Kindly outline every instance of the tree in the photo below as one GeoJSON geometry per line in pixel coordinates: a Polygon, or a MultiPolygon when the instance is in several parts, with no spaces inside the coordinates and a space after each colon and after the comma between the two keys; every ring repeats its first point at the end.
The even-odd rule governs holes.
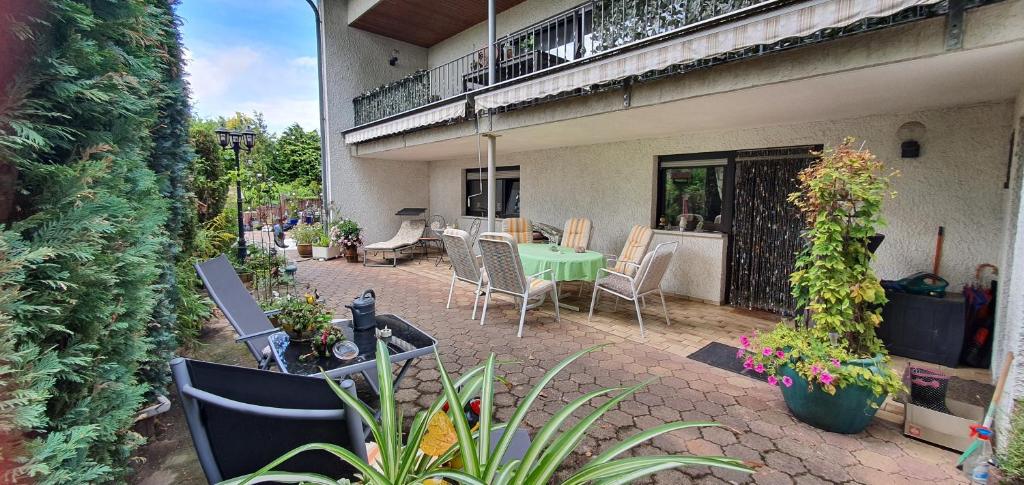
{"type": "Polygon", "coordinates": [[[320,138],[316,130],[304,131],[299,124],[292,124],[281,135],[277,141],[275,162],[269,167],[271,177],[275,183],[286,184],[296,182],[306,186],[319,185],[321,181],[321,155],[320,138]]]}
{"type": "Polygon", "coordinates": [[[230,170],[226,154],[220,147],[215,130],[217,126],[217,121],[194,118],[191,122],[189,129],[189,141],[195,153],[195,158],[190,168],[190,188],[195,197],[198,223],[205,223],[216,217],[223,211],[227,197],[230,179],[226,173],[230,170]]]}

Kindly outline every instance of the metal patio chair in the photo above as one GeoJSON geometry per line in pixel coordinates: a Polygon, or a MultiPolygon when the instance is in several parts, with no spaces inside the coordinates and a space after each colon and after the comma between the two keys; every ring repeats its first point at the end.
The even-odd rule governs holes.
{"type": "Polygon", "coordinates": [[[445,230],[441,237],[443,241],[453,268],[452,279],[446,307],[449,310],[456,281],[461,281],[475,285],[473,310],[471,318],[475,319],[477,308],[482,287],[485,283],[485,279],[480,267],[480,260],[473,252],[469,232],[450,228],[445,230]]]}
{"type": "Polygon", "coordinates": [[[638,319],[642,339],[644,335],[644,330],[640,304],[640,300],[647,295],[655,292],[659,295],[665,316],[666,324],[670,325],[665,298],[660,286],[664,275],[679,244],[677,241],[660,243],[656,248],[645,256],[633,276],[603,268],[598,271],[599,277],[603,272],[608,276],[600,277],[595,281],[591,305],[588,317],[588,321],[592,318],[599,296],[599,291],[604,291],[633,302],[638,319]]]}
{"type": "Polygon", "coordinates": [[[639,225],[634,225],[630,232],[621,252],[617,257],[613,255],[608,255],[609,265],[612,266],[614,271],[631,276],[635,274],[635,271],[644,255],[647,251],[653,238],[653,232],[649,226],[639,225]]]}
{"type": "Polygon", "coordinates": [[[533,240],[533,231],[531,221],[525,218],[507,218],[502,221],[502,231],[507,234],[511,235],[514,239],[516,243],[531,243],[533,240]]]}
{"type": "Polygon", "coordinates": [[[557,288],[554,279],[541,279],[541,276],[553,274],[551,268],[530,276],[525,275],[518,251],[516,240],[510,234],[502,233],[486,232],[481,234],[478,242],[487,276],[487,287],[481,321],[481,326],[485,323],[489,302],[494,292],[506,294],[515,297],[520,304],[520,315],[518,337],[522,337],[526,313],[528,309],[536,308],[543,304],[545,295],[550,294],[554,303],[556,320],[560,322],[557,288]],[[539,301],[529,305],[529,299],[539,297],[539,301]]]}
{"type": "MultiPolygon", "coordinates": [[[[363,421],[355,410],[347,406],[328,386],[323,379],[186,359],[177,357],[169,363],[200,463],[208,481],[214,483],[252,473],[289,451],[301,445],[315,442],[335,444],[351,451],[366,461],[363,421]]],[[[317,473],[334,478],[354,476],[355,470],[330,453],[316,450],[300,453],[276,468],[281,471],[317,473]]],[[[355,396],[354,381],[345,380],[340,383],[341,389],[355,396]]]]}
{"type": "Polygon", "coordinates": [[[592,224],[590,220],[586,218],[573,218],[566,221],[560,242],[560,246],[574,249],[580,247],[588,249],[592,234],[592,224]]]}
{"type": "Polygon", "coordinates": [[[426,226],[426,221],[422,219],[415,220],[405,220],[394,237],[386,241],[370,244],[363,247],[363,266],[397,266],[399,253],[410,248],[414,248],[420,244],[420,239],[423,235],[424,230],[426,226]],[[392,264],[367,264],[368,256],[370,251],[384,253],[391,252],[392,256],[392,264]]]}
{"type": "Polygon", "coordinates": [[[261,368],[266,368],[273,361],[269,346],[268,336],[277,331],[267,316],[275,312],[264,312],[239,278],[231,264],[224,255],[194,265],[197,273],[212,299],[239,336],[237,340],[245,343],[261,368]]]}

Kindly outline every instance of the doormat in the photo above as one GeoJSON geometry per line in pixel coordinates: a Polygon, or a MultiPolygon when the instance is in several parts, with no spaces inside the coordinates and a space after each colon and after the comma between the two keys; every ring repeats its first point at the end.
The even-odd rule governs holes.
{"type": "Polygon", "coordinates": [[[705,364],[749,377],[763,382],[767,382],[767,375],[749,371],[743,368],[743,361],[737,358],[737,353],[739,349],[717,342],[712,342],[686,357],[705,364]]]}

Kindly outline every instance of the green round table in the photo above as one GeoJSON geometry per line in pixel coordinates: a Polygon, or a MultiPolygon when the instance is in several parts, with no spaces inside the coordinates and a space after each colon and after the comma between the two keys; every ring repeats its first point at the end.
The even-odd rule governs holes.
{"type": "Polygon", "coordinates": [[[595,281],[598,276],[598,270],[606,266],[606,260],[603,254],[593,251],[587,251],[583,253],[576,253],[573,249],[557,246],[557,251],[552,251],[549,244],[518,244],[518,250],[526,275],[530,276],[552,268],[553,275],[544,275],[540,278],[549,279],[553,276],[555,281],[595,281]]]}

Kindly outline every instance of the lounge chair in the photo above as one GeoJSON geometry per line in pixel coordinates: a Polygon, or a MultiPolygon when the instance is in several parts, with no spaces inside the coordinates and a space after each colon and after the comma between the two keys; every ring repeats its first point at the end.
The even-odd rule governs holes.
{"type": "Polygon", "coordinates": [[[510,235],[514,238],[515,242],[520,244],[525,243],[531,243],[533,240],[533,231],[531,221],[525,218],[508,218],[503,220],[502,225],[502,231],[510,235]]]}
{"type": "Polygon", "coordinates": [[[560,243],[561,247],[574,248],[581,247],[587,250],[592,234],[592,225],[590,220],[585,218],[573,218],[566,221],[560,243]]]}
{"type": "Polygon", "coordinates": [[[660,287],[662,278],[667,271],[672,258],[679,243],[675,241],[658,244],[656,248],[645,256],[635,272],[636,277],[603,268],[598,271],[599,278],[595,281],[591,305],[587,321],[591,319],[599,297],[599,291],[604,291],[633,302],[636,310],[642,338],[644,337],[644,330],[640,304],[640,300],[648,294],[657,292],[660,297],[667,325],[670,325],[665,298],[660,287]],[[600,277],[603,273],[607,276],[600,277]]]}
{"type": "MultiPolygon", "coordinates": [[[[176,357],[170,364],[199,461],[208,481],[214,483],[252,473],[289,451],[301,445],[317,442],[334,444],[347,449],[366,461],[363,421],[355,410],[346,406],[322,379],[185,359],[176,357]]],[[[276,470],[294,472],[317,473],[334,478],[353,477],[355,470],[332,454],[322,451],[306,451],[281,464],[276,470]]],[[[344,380],[339,385],[347,392],[355,396],[354,381],[344,380]]]]}
{"type": "Polygon", "coordinates": [[[553,270],[549,269],[527,277],[524,272],[518,251],[516,240],[509,234],[503,233],[486,232],[481,234],[478,242],[487,276],[487,292],[485,298],[481,326],[485,323],[489,302],[493,293],[502,293],[515,297],[520,304],[520,315],[518,336],[522,337],[526,311],[542,304],[546,295],[550,294],[554,303],[556,319],[560,322],[557,288],[554,279],[543,279],[542,276],[551,274],[553,270]],[[532,298],[540,300],[531,305],[528,301],[532,298]]]}
{"type": "Polygon", "coordinates": [[[446,309],[450,309],[453,294],[456,281],[461,281],[475,285],[473,309],[471,319],[475,319],[482,285],[486,284],[480,266],[480,259],[474,255],[472,248],[472,242],[470,238],[470,234],[465,231],[449,228],[441,236],[452,264],[453,271],[446,309]]]}
{"type": "Polygon", "coordinates": [[[240,337],[236,340],[245,342],[261,368],[267,368],[272,361],[272,356],[269,346],[268,335],[277,331],[268,318],[274,312],[264,312],[246,288],[225,256],[221,256],[194,265],[197,273],[211,297],[240,337]]]}
{"type": "Polygon", "coordinates": [[[388,266],[397,267],[399,253],[405,250],[416,247],[420,243],[420,239],[423,235],[426,224],[425,220],[420,219],[416,220],[407,220],[403,222],[399,230],[394,237],[386,241],[370,244],[363,247],[363,266],[388,266]],[[367,264],[368,254],[371,251],[384,253],[391,252],[392,256],[392,264],[367,264]]]}

